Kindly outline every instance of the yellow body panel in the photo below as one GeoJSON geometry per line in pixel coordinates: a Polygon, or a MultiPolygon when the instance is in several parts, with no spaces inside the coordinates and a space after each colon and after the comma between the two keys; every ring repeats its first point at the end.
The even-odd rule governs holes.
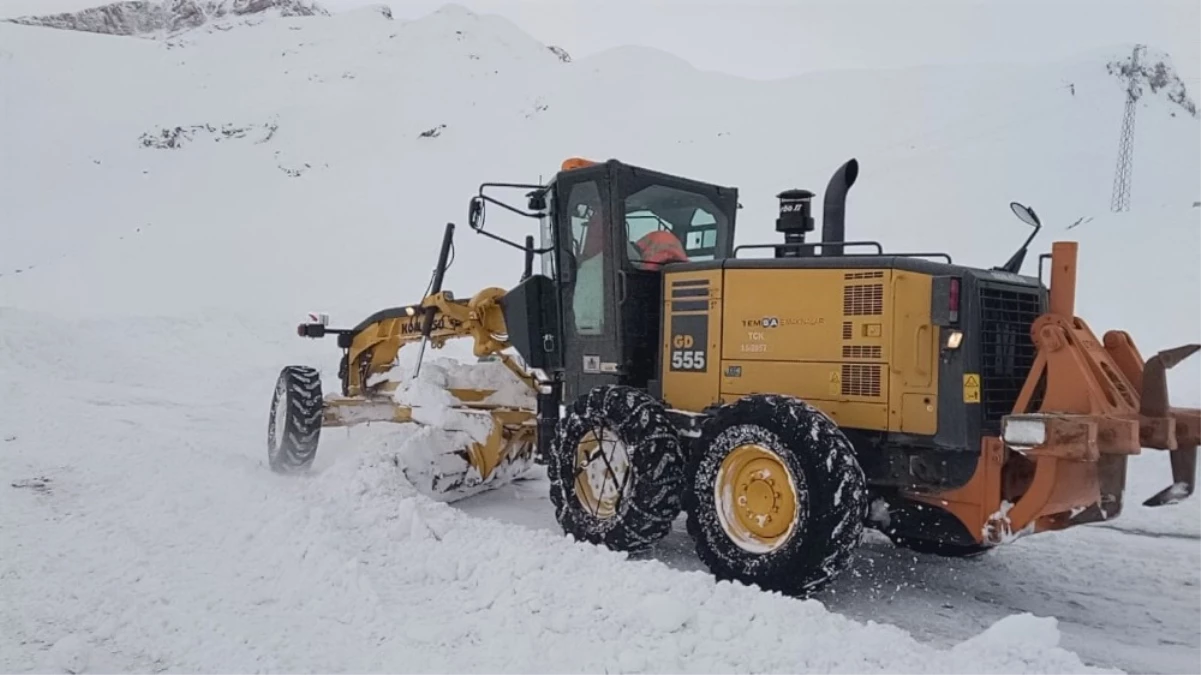
{"type": "Polygon", "coordinates": [[[938,328],[931,323],[931,303],[932,279],[929,275],[897,270],[892,275],[892,322],[893,326],[892,355],[889,362],[891,374],[889,390],[890,411],[889,430],[928,435],[935,433],[937,426],[938,328]]]}
{"type": "Polygon", "coordinates": [[[821,408],[843,427],[931,435],[937,431],[938,327],[931,322],[931,276],[894,269],[735,268],[723,270],[667,272],[665,281],[662,395],[673,408],[694,412],[753,393],[779,393],[797,396],[821,408]],[[708,353],[681,356],[682,350],[696,351],[703,341],[708,353]],[[708,300],[703,306],[684,301],[708,300]]]}
{"type": "Polygon", "coordinates": [[[663,370],[663,390],[665,398],[678,410],[699,411],[719,400],[721,364],[716,357],[720,354],[722,329],[722,270],[709,270],[700,272],[684,272],[667,275],[665,279],[663,343],[661,347],[663,370]],[[702,360],[698,365],[696,356],[699,352],[702,360]]]}

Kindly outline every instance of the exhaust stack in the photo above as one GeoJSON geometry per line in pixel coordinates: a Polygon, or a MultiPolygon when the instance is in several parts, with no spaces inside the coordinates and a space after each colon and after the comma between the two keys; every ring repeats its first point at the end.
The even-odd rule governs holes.
{"type": "Polygon", "coordinates": [[[845,206],[847,193],[858,177],[859,166],[857,160],[852,158],[839,168],[830,179],[824,197],[822,229],[822,256],[843,256],[843,247],[839,245],[826,245],[834,242],[845,242],[845,206]]]}

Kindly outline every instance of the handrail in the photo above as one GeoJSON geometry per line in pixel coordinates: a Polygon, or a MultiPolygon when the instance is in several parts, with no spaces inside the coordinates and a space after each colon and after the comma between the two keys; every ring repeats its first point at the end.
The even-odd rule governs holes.
{"type": "Polygon", "coordinates": [[[735,247],[733,253],[736,258],[739,250],[746,249],[769,249],[784,248],[797,249],[812,248],[829,244],[836,243],[842,246],[869,245],[874,246],[879,254],[883,255],[883,248],[880,243],[873,241],[853,241],[851,242],[821,242],[754,244],[746,244],[735,247]]]}
{"type": "MultiPolygon", "coordinates": [[[[874,241],[849,241],[845,242],[816,242],[794,243],[751,244],[735,246],[732,257],[737,258],[738,251],[744,249],[770,249],[783,248],[800,249],[813,248],[825,245],[837,245],[841,247],[854,246],[872,246],[876,249],[875,253],[854,254],[859,256],[878,257],[907,257],[922,258],[929,257],[942,258],[949,264],[954,264],[952,258],[949,254],[938,252],[885,252],[881,244],[874,241]]],[[[844,256],[819,256],[829,258],[835,258],[844,256]]]]}

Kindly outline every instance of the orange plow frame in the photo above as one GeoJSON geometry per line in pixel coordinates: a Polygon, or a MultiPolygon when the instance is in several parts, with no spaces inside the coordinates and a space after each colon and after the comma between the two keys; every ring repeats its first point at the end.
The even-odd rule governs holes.
{"type": "Polygon", "coordinates": [[[1001,436],[983,437],[976,472],[966,485],[938,494],[909,494],[913,500],[943,508],[960,520],[979,544],[994,545],[1018,535],[1061,529],[1086,522],[1112,519],[1121,512],[1128,457],[1146,448],[1170,450],[1173,483],[1143,503],[1151,507],[1171,503],[1191,495],[1195,487],[1197,445],[1201,442],[1201,410],[1169,407],[1165,371],[1200,349],[1201,345],[1192,344],[1161,352],[1144,363],[1130,336],[1124,331],[1108,331],[1100,342],[1084,321],[1074,315],[1077,249],[1076,242],[1057,242],[1053,244],[1049,309],[1031,328],[1037,356],[1012,412],[1002,419],[1001,436]]]}

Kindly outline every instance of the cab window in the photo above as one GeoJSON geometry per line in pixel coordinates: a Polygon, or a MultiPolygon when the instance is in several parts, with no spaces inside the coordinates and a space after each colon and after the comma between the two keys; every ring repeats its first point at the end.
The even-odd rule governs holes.
{"type": "Polygon", "coordinates": [[[577,263],[575,280],[571,292],[571,305],[576,331],[582,335],[603,335],[605,328],[604,258],[605,254],[604,221],[598,187],[596,181],[586,181],[571,186],[567,201],[566,215],[571,236],[571,249],[577,263]]]}
{"type": "Polygon", "coordinates": [[[630,194],[625,200],[625,225],[629,256],[635,267],[653,270],[672,262],[711,260],[715,258],[719,231],[728,227],[728,220],[719,208],[707,196],[682,189],[660,185],[651,185],[630,194]]]}

